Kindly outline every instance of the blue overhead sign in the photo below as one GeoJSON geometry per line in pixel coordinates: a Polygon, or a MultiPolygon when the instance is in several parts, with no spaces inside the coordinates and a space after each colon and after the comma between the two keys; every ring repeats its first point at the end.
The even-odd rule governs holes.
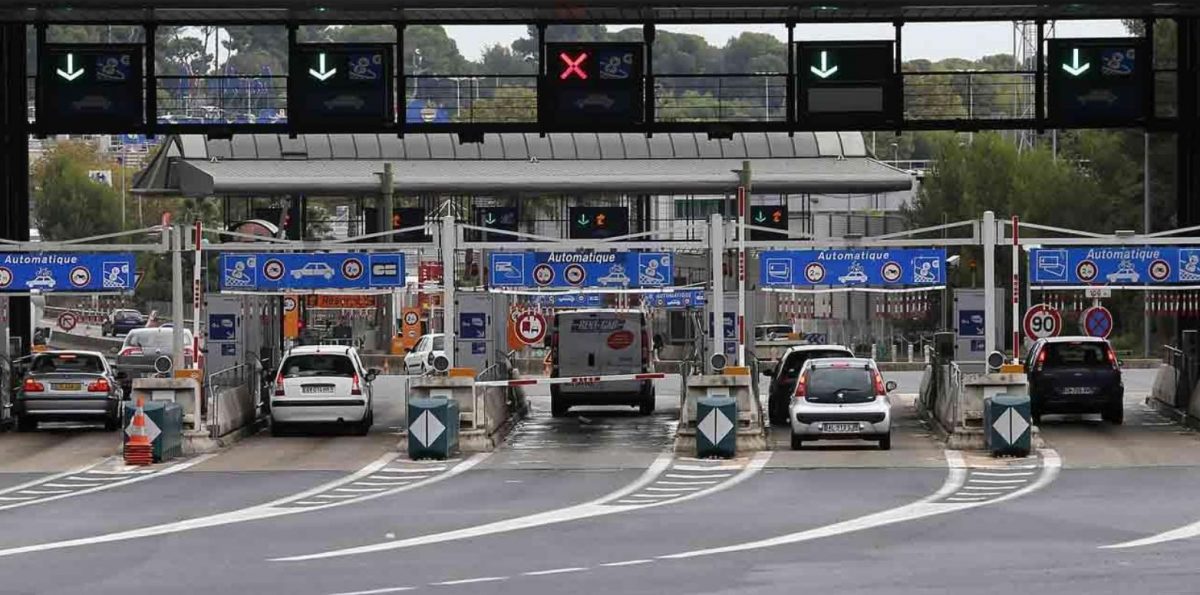
{"type": "Polygon", "coordinates": [[[587,294],[573,294],[543,295],[529,296],[528,301],[532,304],[550,307],[563,308],[596,307],[603,305],[603,296],[595,293],[587,294]]]}
{"type": "Polygon", "coordinates": [[[588,287],[595,288],[653,288],[670,286],[673,280],[673,257],[670,253],[654,252],[593,253],[554,252],[524,252],[520,253],[492,253],[489,262],[489,279],[491,287],[538,288],[588,287]]]}
{"type": "Polygon", "coordinates": [[[1030,251],[1031,284],[1038,285],[1145,285],[1184,283],[1200,284],[1200,248],[1164,247],[1081,247],[1077,248],[1039,248],[1030,251]]]}
{"type": "Polygon", "coordinates": [[[0,293],[26,293],[30,292],[51,293],[74,292],[128,292],[134,289],[135,257],[130,253],[0,253],[0,293]]]}
{"type": "Polygon", "coordinates": [[[860,287],[875,286],[908,286],[939,285],[945,283],[944,266],[946,252],[942,249],[849,249],[765,251],[759,254],[760,282],[763,287],[828,286],[860,287]]]}
{"type": "Polygon", "coordinates": [[[647,306],[672,310],[681,309],[700,308],[707,304],[707,290],[697,289],[677,290],[661,293],[646,295],[647,306]]]}
{"type": "Polygon", "coordinates": [[[257,292],[336,290],[368,291],[403,287],[405,283],[405,262],[403,253],[260,253],[232,254],[222,255],[221,290],[257,292]]]}

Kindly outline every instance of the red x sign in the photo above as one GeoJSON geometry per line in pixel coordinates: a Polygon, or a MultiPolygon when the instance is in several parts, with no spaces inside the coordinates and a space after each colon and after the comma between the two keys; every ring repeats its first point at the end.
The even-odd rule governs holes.
{"type": "Polygon", "coordinates": [[[566,80],[574,76],[578,77],[581,80],[586,80],[589,75],[580,67],[589,55],[585,52],[580,52],[573,60],[571,55],[565,52],[561,52],[559,57],[565,63],[565,67],[560,76],[560,80],[566,80]]]}

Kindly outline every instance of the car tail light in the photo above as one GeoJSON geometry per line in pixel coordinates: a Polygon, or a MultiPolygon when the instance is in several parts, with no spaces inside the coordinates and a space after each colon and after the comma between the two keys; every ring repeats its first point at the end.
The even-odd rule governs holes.
{"type": "Polygon", "coordinates": [[[878,370],[873,371],[873,376],[875,391],[875,395],[884,395],[887,393],[883,378],[881,374],[878,370]]]}
{"type": "Polygon", "coordinates": [[[278,374],[276,378],[275,383],[274,396],[284,396],[284,382],[282,374],[278,374]]]}
{"type": "Polygon", "coordinates": [[[1046,359],[1047,353],[1044,349],[1038,355],[1035,365],[1035,370],[1040,372],[1043,368],[1046,359]]]}
{"type": "Polygon", "coordinates": [[[107,393],[110,389],[110,385],[106,379],[99,379],[88,384],[87,388],[88,392],[94,392],[107,393]]]}
{"type": "Polygon", "coordinates": [[[118,355],[121,356],[138,356],[143,355],[143,351],[141,347],[127,347],[120,351],[118,355]]]}
{"type": "Polygon", "coordinates": [[[23,392],[29,393],[30,392],[42,392],[46,389],[43,384],[31,378],[25,378],[23,385],[23,392]]]}
{"type": "Polygon", "coordinates": [[[793,397],[795,401],[806,397],[807,387],[807,374],[803,374],[798,377],[796,386],[793,397]]]}
{"type": "Polygon", "coordinates": [[[360,396],[362,395],[359,376],[356,373],[352,378],[351,395],[360,396]]]}
{"type": "Polygon", "coordinates": [[[1114,370],[1118,369],[1118,362],[1117,357],[1114,350],[1109,347],[1106,351],[1106,356],[1108,361],[1114,370]]]}

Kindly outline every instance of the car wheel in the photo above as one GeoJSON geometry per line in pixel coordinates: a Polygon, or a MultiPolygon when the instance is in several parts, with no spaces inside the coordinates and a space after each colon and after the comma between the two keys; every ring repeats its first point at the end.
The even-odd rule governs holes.
{"type": "Polygon", "coordinates": [[[289,432],[289,428],[284,424],[272,419],[270,423],[270,430],[273,437],[287,436],[289,432]]]}
{"type": "Polygon", "coordinates": [[[890,432],[879,440],[879,446],[881,450],[891,450],[891,436],[890,432]]]}
{"type": "Polygon", "coordinates": [[[800,450],[802,447],[802,440],[800,436],[794,433],[791,434],[790,446],[791,450],[800,450]]]}
{"type": "Polygon", "coordinates": [[[354,430],[355,435],[362,436],[366,436],[373,424],[373,411],[369,410],[366,415],[355,427],[354,430]]]}
{"type": "Polygon", "coordinates": [[[1115,403],[1105,409],[1102,413],[1102,419],[1115,425],[1122,425],[1124,421],[1124,412],[1123,403],[1115,403]]]}

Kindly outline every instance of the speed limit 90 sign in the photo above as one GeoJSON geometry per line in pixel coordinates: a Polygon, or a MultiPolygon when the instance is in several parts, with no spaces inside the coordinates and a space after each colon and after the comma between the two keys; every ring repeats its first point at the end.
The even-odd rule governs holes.
{"type": "Polygon", "coordinates": [[[1024,317],[1023,324],[1025,335],[1032,340],[1057,336],[1061,333],[1062,323],[1061,316],[1058,310],[1045,304],[1039,304],[1028,309],[1024,317]]]}

